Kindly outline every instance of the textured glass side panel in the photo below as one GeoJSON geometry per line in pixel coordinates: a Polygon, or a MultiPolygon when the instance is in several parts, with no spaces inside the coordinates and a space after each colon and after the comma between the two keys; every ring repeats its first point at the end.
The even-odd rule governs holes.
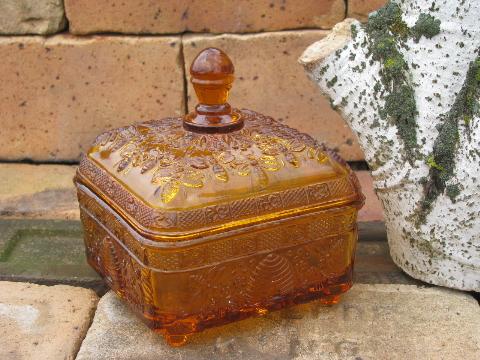
{"type": "Polygon", "coordinates": [[[315,299],[329,299],[347,290],[351,285],[352,266],[356,237],[355,218],[357,209],[349,207],[275,223],[255,231],[222,238],[175,250],[146,247],[134,238],[132,231],[114,214],[99,206],[91,197],[91,201],[82,201],[81,215],[85,230],[85,238],[88,261],[102,275],[109,286],[120,296],[154,329],[176,335],[187,335],[207,327],[219,325],[250,316],[261,315],[267,311],[315,299]]]}

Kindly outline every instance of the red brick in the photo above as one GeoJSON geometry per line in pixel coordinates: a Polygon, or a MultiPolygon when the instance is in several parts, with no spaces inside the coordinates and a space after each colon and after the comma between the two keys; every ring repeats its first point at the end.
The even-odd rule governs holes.
{"type": "Polygon", "coordinates": [[[154,0],[150,1],[134,0],[65,0],[65,6],[71,32],[78,34],[105,32],[165,34],[166,33],[179,33],[184,31],[222,33],[227,32],[252,32],[304,28],[330,28],[339,21],[343,20],[345,13],[345,0],[309,0],[295,1],[275,0],[238,0],[234,1],[216,0],[154,0]]]}
{"type": "Polygon", "coordinates": [[[40,37],[0,37],[0,57],[2,61],[0,68],[1,89],[0,94],[0,112],[2,124],[0,135],[0,159],[17,160],[28,158],[37,161],[51,161],[78,160],[80,155],[100,132],[137,121],[183,114],[184,110],[183,68],[180,56],[180,37],[130,37],[104,36],[76,38],[66,35],[58,35],[47,39],[40,37]]]}
{"type": "Polygon", "coordinates": [[[363,22],[365,22],[368,18],[369,13],[374,11],[386,4],[387,0],[348,0],[348,10],[347,17],[355,18],[363,22]]]}
{"type": "Polygon", "coordinates": [[[383,209],[382,205],[380,201],[375,193],[373,186],[373,180],[369,171],[356,171],[356,174],[362,187],[362,191],[366,198],[364,207],[359,211],[358,217],[358,221],[364,222],[375,221],[384,221],[383,209]]]}

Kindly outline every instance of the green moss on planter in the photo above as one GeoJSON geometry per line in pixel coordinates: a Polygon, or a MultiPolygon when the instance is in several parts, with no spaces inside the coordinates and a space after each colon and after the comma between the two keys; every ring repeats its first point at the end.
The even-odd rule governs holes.
{"type": "Polygon", "coordinates": [[[401,56],[397,56],[392,58],[387,58],[384,64],[384,68],[389,71],[393,73],[398,73],[399,70],[402,70],[406,68],[406,64],[402,57],[401,56]]]}
{"type": "MultiPolygon", "coordinates": [[[[402,18],[402,12],[398,4],[389,1],[385,6],[370,16],[368,22],[365,26],[365,30],[370,39],[369,50],[373,60],[381,62],[383,66],[380,72],[381,80],[384,90],[385,106],[380,112],[381,116],[394,122],[404,143],[408,160],[412,162],[415,158],[417,145],[416,124],[417,110],[413,87],[409,80],[408,71],[408,66],[398,48],[410,35],[410,30],[402,18]]],[[[380,92],[380,87],[375,86],[376,93],[380,92]]]]}
{"type": "Polygon", "coordinates": [[[358,33],[357,26],[356,28],[355,24],[352,24],[351,27],[351,31],[352,39],[355,39],[358,33]]]}
{"type": "Polygon", "coordinates": [[[480,56],[475,61],[471,62],[463,85],[457,96],[457,97],[449,112],[444,117],[444,122],[434,143],[433,154],[435,161],[446,170],[438,174],[432,174],[440,179],[441,190],[445,185],[445,181],[449,180],[453,175],[455,165],[454,160],[456,147],[459,140],[459,135],[458,128],[459,120],[467,118],[470,119],[479,111],[479,104],[477,99],[480,95],[480,56]]]}
{"type": "Polygon", "coordinates": [[[387,114],[394,119],[400,136],[403,140],[406,148],[409,153],[413,155],[413,150],[417,147],[416,124],[416,119],[417,111],[413,88],[407,84],[401,84],[393,88],[390,94],[385,97],[385,105],[384,109],[387,114]]]}
{"type": "Polygon", "coordinates": [[[480,56],[469,64],[469,66],[464,83],[456,98],[454,103],[448,113],[442,116],[442,125],[439,129],[438,135],[434,143],[431,160],[437,166],[431,166],[428,182],[424,185],[425,193],[425,197],[421,204],[420,210],[422,214],[419,218],[420,223],[424,222],[427,214],[431,211],[432,205],[436,198],[445,191],[453,202],[460,193],[460,188],[456,185],[446,186],[446,182],[453,177],[455,169],[455,157],[458,144],[460,138],[459,133],[459,122],[473,118],[480,110],[480,105],[478,101],[480,94],[480,56]]]}
{"type": "Polygon", "coordinates": [[[433,156],[434,160],[438,165],[441,170],[434,168],[431,174],[436,180],[439,190],[443,190],[445,187],[445,182],[453,176],[454,172],[455,163],[454,159],[456,151],[457,144],[459,140],[458,122],[458,118],[448,116],[444,121],[444,122],[435,141],[433,151],[433,156]]]}
{"type": "MultiPolygon", "coordinates": [[[[423,36],[430,38],[440,33],[440,21],[429,14],[420,14],[414,28],[409,28],[402,18],[402,10],[397,3],[389,1],[385,6],[369,17],[368,22],[364,27],[369,39],[369,51],[373,60],[381,62],[383,66],[380,72],[381,80],[384,89],[385,107],[380,111],[381,116],[394,122],[403,141],[408,161],[413,162],[417,157],[417,136],[416,131],[417,127],[416,120],[418,113],[415,99],[413,86],[410,81],[409,68],[403,56],[399,51],[399,47],[405,47],[405,41],[412,37],[417,41],[423,36]]],[[[380,88],[376,86],[375,93],[379,93],[380,88]]]]}
{"type": "Polygon", "coordinates": [[[413,35],[414,39],[418,42],[421,37],[424,36],[427,38],[431,38],[436,35],[440,33],[440,27],[441,21],[429,14],[421,13],[412,30],[413,35]]]}
{"type": "Polygon", "coordinates": [[[320,69],[319,73],[320,75],[324,75],[327,70],[328,70],[329,66],[328,64],[324,66],[320,69]]]}
{"type": "Polygon", "coordinates": [[[433,156],[429,156],[426,162],[428,166],[434,169],[436,169],[440,171],[444,171],[444,168],[436,163],[433,156]]]}
{"type": "Polygon", "coordinates": [[[402,12],[398,4],[390,1],[382,8],[381,8],[375,13],[369,16],[367,26],[366,24],[366,29],[368,33],[377,32],[383,32],[387,29],[393,34],[398,36],[405,37],[408,35],[409,31],[408,27],[402,18],[402,12]]]}
{"type": "Polygon", "coordinates": [[[336,75],[332,78],[333,79],[328,80],[326,84],[328,88],[332,88],[330,87],[334,86],[338,79],[336,75]]]}
{"type": "Polygon", "coordinates": [[[447,196],[451,199],[452,203],[456,201],[456,197],[460,194],[460,188],[459,184],[452,184],[454,185],[450,185],[446,186],[446,192],[447,196]]]}

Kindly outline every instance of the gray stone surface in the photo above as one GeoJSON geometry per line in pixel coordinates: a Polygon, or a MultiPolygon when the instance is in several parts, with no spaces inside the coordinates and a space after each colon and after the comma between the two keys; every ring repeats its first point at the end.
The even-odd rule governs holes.
{"type": "Polygon", "coordinates": [[[60,285],[50,287],[26,283],[0,282],[0,360],[16,360],[43,359],[47,360],[66,359],[74,359],[91,321],[98,299],[93,291],[86,289],[60,285]]]}
{"type": "Polygon", "coordinates": [[[79,219],[79,210],[75,187],[73,183],[73,179],[77,167],[68,165],[58,165],[46,164],[40,165],[9,163],[0,163],[0,218],[26,218],[61,219],[79,219]]]}
{"type": "Polygon", "coordinates": [[[90,287],[101,293],[103,289],[103,282],[93,269],[86,263],[82,229],[79,221],[54,220],[49,221],[41,220],[0,220],[0,280],[19,281],[26,281],[47,284],[56,284],[60,283],[90,287]]]}
{"type": "MultiPolygon", "coordinates": [[[[82,230],[80,221],[30,219],[29,220],[13,219],[0,219],[0,280],[19,281],[26,281],[44,284],[65,284],[81,286],[92,288],[100,294],[104,293],[105,287],[101,279],[86,262],[82,230]]],[[[356,283],[370,283],[421,284],[401,271],[393,262],[389,255],[384,224],[379,222],[359,223],[360,241],[357,246],[357,251],[354,276],[356,283]]]]}
{"type": "Polygon", "coordinates": [[[66,25],[66,20],[64,11],[63,0],[0,0],[0,34],[10,34],[14,35],[23,34],[52,34],[60,31],[64,29],[66,25]]]}
{"type": "Polygon", "coordinates": [[[405,284],[426,285],[420,281],[414,279],[399,269],[394,263],[390,256],[384,225],[383,223],[359,223],[359,236],[360,240],[357,245],[354,270],[354,283],[377,284],[405,284]]]}
{"type": "Polygon", "coordinates": [[[192,338],[189,344],[181,348],[172,348],[166,345],[163,339],[143,325],[111,291],[101,299],[92,325],[79,351],[77,360],[128,359],[146,360],[151,359],[209,359],[295,359],[299,360],[340,359],[478,359],[480,352],[480,315],[478,303],[467,294],[439,288],[422,288],[412,285],[356,285],[343,298],[339,304],[331,307],[323,307],[316,302],[269,314],[264,318],[250,319],[207,331],[192,338]]]}

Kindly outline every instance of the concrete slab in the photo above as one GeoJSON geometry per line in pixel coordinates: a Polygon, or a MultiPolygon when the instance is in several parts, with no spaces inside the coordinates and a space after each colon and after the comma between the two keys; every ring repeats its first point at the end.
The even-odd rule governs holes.
{"type": "Polygon", "coordinates": [[[86,262],[82,228],[79,221],[53,220],[0,220],[0,280],[19,281],[25,281],[46,284],[68,284],[92,288],[101,293],[104,286],[102,280],[86,262]]]}
{"type": "Polygon", "coordinates": [[[49,359],[74,359],[91,321],[98,299],[92,290],[61,285],[51,287],[25,283],[0,282],[0,359],[10,360],[49,359]]]}
{"type": "Polygon", "coordinates": [[[478,303],[467,294],[440,288],[424,288],[411,285],[355,285],[350,292],[344,295],[340,303],[330,307],[321,306],[318,302],[303,305],[270,314],[262,318],[250,319],[206,331],[193,337],[188,345],[181,348],[170,348],[159,334],[154,333],[132,314],[125,304],[119,300],[111,291],[101,299],[92,325],[80,349],[77,360],[128,359],[195,359],[199,360],[234,359],[278,360],[283,359],[309,360],[328,359],[477,359],[480,352],[480,313],[478,303]]]}

